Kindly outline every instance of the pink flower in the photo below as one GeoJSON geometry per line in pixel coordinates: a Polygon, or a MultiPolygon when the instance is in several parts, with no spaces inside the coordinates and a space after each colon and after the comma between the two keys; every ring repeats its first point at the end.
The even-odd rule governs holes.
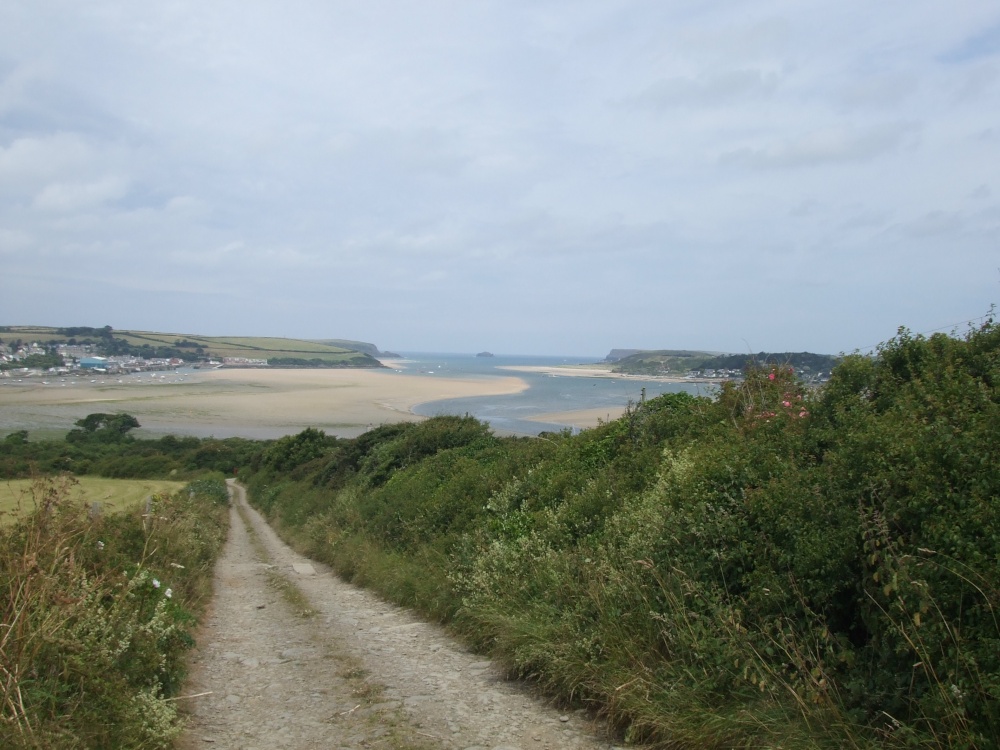
{"type": "Polygon", "coordinates": [[[768,377],[771,381],[775,380],[776,375],[772,372],[773,373],[770,373],[768,377]]]}
{"type": "Polygon", "coordinates": [[[787,400],[782,402],[782,405],[787,408],[791,406],[791,403],[787,400]]]}
{"type": "Polygon", "coordinates": [[[804,409],[800,411],[799,416],[801,418],[808,416],[808,412],[804,409]]]}

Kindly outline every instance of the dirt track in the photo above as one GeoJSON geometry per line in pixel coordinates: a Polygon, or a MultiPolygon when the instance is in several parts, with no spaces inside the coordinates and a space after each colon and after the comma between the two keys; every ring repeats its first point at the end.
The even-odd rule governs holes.
{"type": "Polygon", "coordinates": [[[230,538],[217,568],[213,608],[198,639],[188,686],[183,701],[190,722],[179,747],[271,750],[277,748],[442,748],[472,750],[571,748],[582,750],[611,747],[593,732],[582,715],[561,713],[531,698],[522,687],[499,679],[491,664],[457,644],[439,627],[419,621],[410,614],[340,580],[322,566],[301,557],[284,545],[245,500],[243,489],[234,486],[230,538]],[[292,605],[282,593],[283,581],[291,582],[306,597],[312,616],[302,616],[303,605],[292,605]]]}

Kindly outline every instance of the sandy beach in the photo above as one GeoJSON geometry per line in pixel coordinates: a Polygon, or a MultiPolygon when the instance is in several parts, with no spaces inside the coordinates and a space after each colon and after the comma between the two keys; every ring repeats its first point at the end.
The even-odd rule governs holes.
{"type": "Polygon", "coordinates": [[[383,370],[259,369],[221,369],[184,374],[170,373],[97,378],[75,377],[0,381],[0,434],[26,428],[34,435],[48,435],[72,429],[75,421],[95,412],[127,412],[137,417],[142,427],[136,435],[149,437],[166,434],[225,437],[273,438],[314,427],[336,436],[351,437],[382,424],[425,419],[411,412],[416,405],[443,399],[517,393],[528,387],[524,381],[516,376],[492,378],[455,378],[419,376],[383,370]]]}

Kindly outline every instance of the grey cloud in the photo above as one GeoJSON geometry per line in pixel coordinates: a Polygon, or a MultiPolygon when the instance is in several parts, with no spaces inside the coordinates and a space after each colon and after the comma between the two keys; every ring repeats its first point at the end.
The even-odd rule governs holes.
{"type": "Polygon", "coordinates": [[[662,79],[652,84],[637,95],[625,100],[626,104],[643,108],[662,109],[677,107],[712,107],[732,105],[751,99],[758,99],[770,96],[778,86],[779,77],[776,73],[750,69],[737,69],[723,72],[687,77],[675,77],[662,79]]]}
{"type": "Polygon", "coordinates": [[[0,145],[0,190],[5,186],[8,191],[24,195],[52,180],[67,176],[82,176],[92,169],[96,160],[95,149],[77,134],[60,134],[18,138],[5,147],[0,145]]]}
{"type": "Polygon", "coordinates": [[[988,57],[1000,56],[1000,22],[996,22],[991,26],[967,37],[957,44],[953,46],[940,56],[941,61],[948,63],[963,63],[988,57]]]}
{"type": "Polygon", "coordinates": [[[95,208],[124,196],[128,188],[128,181],[120,177],[110,176],[93,182],[57,183],[46,186],[35,198],[34,206],[44,211],[65,213],[95,208]]]}
{"type": "Polygon", "coordinates": [[[919,79],[914,71],[899,71],[891,73],[859,76],[844,83],[837,96],[838,101],[845,107],[849,109],[861,108],[892,109],[896,107],[915,93],[919,86],[919,79]]]}
{"type": "Polygon", "coordinates": [[[992,63],[982,63],[972,67],[954,82],[950,99],[957,103],[974,103],[979,101],[984,97],[988,95],[991,89],[995,88],[1000,75],[997,69],[997,65],[992,63]]]}
{"type": "Polygon", "coordinates": [[[20,253],[30,248],[33,243],[33,237],[25,231],[0,228],[0,255],[20,253]]]}
{"type": "Polygon", "coordinates": [[[958,246],[966,250],[971,250],[980,244],[974,238],[986,239],[991,248],[991,252],[995,252],[995,239],[1000,228],[1000,210],[996,205],[985,207],[981,210],[968,212],[943,210],[928,211],[911,219],[903,221],[892,227],[893,231],[905,238],[927,241],[942,238],[948,238],[958,246]]]}
{"type": "Polygon", "coordinates": [[[976,200],[982,200],[990,198],[992,195],[992,190],[987,184],[980,184],[969,194],[969,198],[976,200]]]}
{"type": "Polygon", "coordinates": [[[964,227],[964,222],[960,216],[954,212],[940,211],[935,211],[927,213],[899,227],[904,234],[913,237],[925,238],[929,236],[938,236],[948,234],[953,234],[964,227]]]}
{"type": "Polygon", "coordinates": [[[851,213],[839,224],[840,228],[846,231],[878,229],[885,227],[892,217],[886,212],[868,208],[857,208],[851,210],[851,213]]]}
{"type": "Polygon", "coordinates": [[[806,199],[795,206],[789,211],[789,215],[793,217],[800,218],[806,217],[814,214],[819,206],[819,203],[813,199],[806,199]]]}
{"type": "Polygon", "coordinates": [[[859,130],[840,128],[819,130],[772,145],[740,148],[722,154],[719,162],[761,169],[780,169],[814,167],[827,164],[868,161],[898,148],[904,143],[907,136],[916,130],[916,126],[899,123],[859,130]]]}

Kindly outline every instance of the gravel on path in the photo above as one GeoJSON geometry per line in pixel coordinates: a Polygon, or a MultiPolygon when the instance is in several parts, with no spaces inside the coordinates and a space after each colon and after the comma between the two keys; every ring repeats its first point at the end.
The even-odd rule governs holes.
{"type": "Polygon", "coordinates": [[[342,581],[326,567],[293,552],[246,502],[244,489],[231,482],[231,531],[216,570],[214,602],[201,630],[191,664],[192,675],[180,699],[188,724],[177,746],[182,750],[213,748],[256,750],[330,748],[488,750],[595,750],[612,746],[580,713],[562,713],[534,699],[523,686],[502,679],[492,663],[468,651],[441,628],[342,581]]]}

